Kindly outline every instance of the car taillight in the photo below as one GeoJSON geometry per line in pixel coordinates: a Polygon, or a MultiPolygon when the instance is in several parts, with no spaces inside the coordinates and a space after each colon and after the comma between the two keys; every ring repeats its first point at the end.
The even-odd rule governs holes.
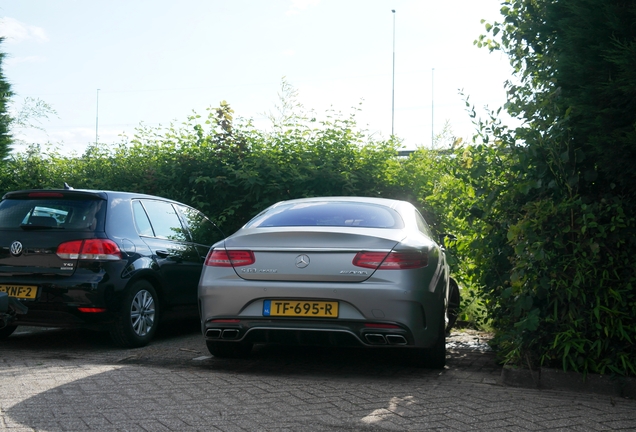
{"type": "Polygon", "coordinates": [[[236,267],[250,265],[255,262],[255,257],[252,251],[233,250],[227,251],[223,249],[213,249],[207,255],[205,263],[206,266],[223,267],[236,267]]]}
{"type": "Polygon", "coordinates": [[[377,269],[386,257],[388,253],[372,252],[359,252],[354,258],[352,263],[356,266],[366,268],[377,269]]]}
{"type": "Polygon", "coordinates": [[[63,243],[58,246],[56,253],[61,259],[84,260],[117,260],[122,259],[120,250],[116,243],[107,239],[88,239],[84,240],[76,240],[63,243]]]}
{"type": "Polygon", "coordinates": [[[359,252],[353,259],[353,265],[360,267],[383,270],[400,269],[412,269],[426,267],[428,264],[428,258],[427,254],[419,252],[392,252],[388,253],[376,252],[359,252]]]}

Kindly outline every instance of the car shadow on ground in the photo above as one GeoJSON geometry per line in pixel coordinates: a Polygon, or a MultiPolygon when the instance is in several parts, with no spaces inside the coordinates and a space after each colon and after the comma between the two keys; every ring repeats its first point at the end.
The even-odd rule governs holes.
{"type": "Polygon", "coordinates": [[[218,373],[236,373],[248,375],[336,377],[376,377],[380,379],[439,374],[450,369],[485,369],[494,371],[500,369],[492,352],[484,349],[485,345],[475,345],[468,349],[466,343],[457,345],[457,339],[466,340],[466,335],[452,335],[447,340],[447,365],[445,370],[424,368],[420,357],[414,356],[411,350],[403,348],[379,348],[273,345],[256,345],[247,358],[217,358],[210,355],[201,334],[198,320],[164,321],[149,346],[127,350],[114,345],[107,333],[73,329],[20,328],[7,340],[0,342],[0,349],[15,356],[28,357],[32,359],[69,361],[84,364],[107,364],[123,366],[138,366],[159,367],[174,370],[212,371],[218,373]]]}
{"type": "MultiPolygon", "coordinates": [[[[127,350],[115,345],[106,331],[94,331],[86,329],[74,329],[20,326],[7,340],[0,340],[0,346],[4,349],[17,349],[39,351],[50,349],[66,348],[70,352],[97,350],[127,350]]],[[[161,322],[151,344],[160,344],[188,336],[200,335],[200,324],[198,319],[189,320],[174,320],[161,322]]]]}

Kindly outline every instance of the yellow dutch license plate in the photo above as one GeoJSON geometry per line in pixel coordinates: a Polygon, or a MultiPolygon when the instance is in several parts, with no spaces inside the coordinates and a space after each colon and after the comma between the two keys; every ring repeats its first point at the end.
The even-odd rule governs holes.
{"type": "Polygon", "coordinates": [[[284,300],[264,300],[263,309],[263,316],[279,316],[302,317],[338,318],[338,302],[322,301],[294,300],[286,299],[284,300]]]}
{"type": "Polygon", "coordinates": [[[7,292],[8,296],[20,299],[36,299],[37,295],[37,286],[19,285],[0,285],[0,292],[7,292]]]}

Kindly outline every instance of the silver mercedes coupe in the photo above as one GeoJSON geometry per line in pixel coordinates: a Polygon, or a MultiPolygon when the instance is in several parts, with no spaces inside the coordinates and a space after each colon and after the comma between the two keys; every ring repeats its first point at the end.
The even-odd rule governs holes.
{"type": "Polygon", "coordinates": [[[360,197],[318,197],[279,202],[264,210],[231,236],[213,245],[207,256],[199,285],[199,296],[202,331],[210,354],[219,357],[239,357],[248,355],[254,344],[281,344],[357,346],[406,350],[422,367],[443,368],[445,364],[445,336],[456,315],[459,302],[459,289],[451,280],[443,246],[436,241],[426,221],[411,203],[396,200],[360,197]]]}

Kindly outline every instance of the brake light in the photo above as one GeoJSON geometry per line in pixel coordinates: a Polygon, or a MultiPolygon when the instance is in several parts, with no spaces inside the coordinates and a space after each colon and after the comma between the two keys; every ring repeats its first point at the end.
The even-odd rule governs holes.
{"type": "Polygon", "coordinates": [[[106,308],[88,307],[79,307],[78,310],[79,312],[86,313],[101,313],[106,312],[106,308]]]}
{"type": "Polygon", "coordinates": [[[359,267],[384,270],[401,269],[412,269],[426,267],[428,264],[428,254],[418,252],[392,252],[388,253],[378,252],[359,252],[353,259],[353,265],[359,267]]]}
{"type": "Polygon", "coordinates": [[[352,263],[356,266],[366,268],[377,269],[384,260],[388,254],[387,253],[373,252],[359,252],[354,258],[352,263]]]}
{"type": "Polygon", "coordinates": [[[392,324],[378,323],[366,323],[365,322],[364,327],[371,328],[390,329],[400,329],[401,327],[397,325],[392,324]]]}
{"type": "Polygon", "coordinates": [[[232,250],[228,251],[224,249],[213,249],[207,255],[205,263],[206,266],[221,267],[236,267],[250,265],[255,262],[255,257],[253,251],[232,250]]]}
{"type": "Polygon", "coordinates": [[[61,259],[82,260],[117,260],[122,259],[120,250],[116,243],[111,240],[105,239],[87,239],[85,240],[76,240],[63,243],[58,246],[56,253],[61,259]]]}

